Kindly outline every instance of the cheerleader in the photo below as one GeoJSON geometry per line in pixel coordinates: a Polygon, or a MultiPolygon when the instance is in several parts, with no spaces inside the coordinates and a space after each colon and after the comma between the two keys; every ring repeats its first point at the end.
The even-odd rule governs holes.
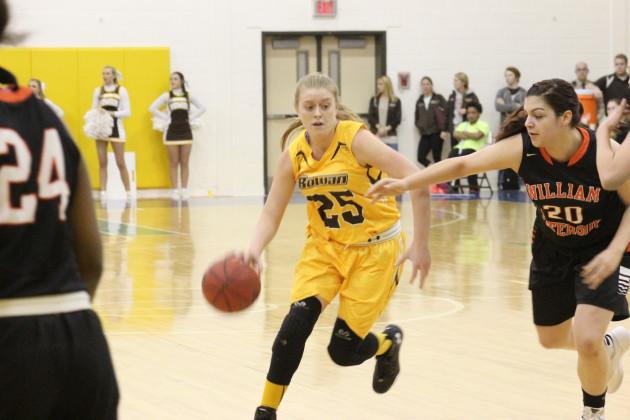
{"type": "Polygon", "coordinates": [[[126,139],[125,131],[122,122],[122,118],[128,118],[131,114],[129,97],[126,89],[119,85],[120,74],[113,66],[105,66],[102,71],[103,85],[95,89],[93,94],[92,109],[111,115],[113,122],[110,136],[100,135],[95,137],[99,163],[99,180],[102,200],[106,200],[107,170],[107,145],[111,143],[121,178],[129,199],[134,198],[134,193],[130,188],[129,175],[124,158],[124,146],[126,139]]]}
{"type": "Polygon", "coordinates": [[[29,87],[35,96],[46,103],[61,120],[64,115],[64,110],[54,103],[48,98],[44,94],[45,85],[41,80],[33,78],[29,82],[29,87]]]}
{"type": "Polygon", "coordinates": [[[154,116],[154,126],[159,129],[165,126],[163,141],[167,147],[169,158],[169,174],[173,189],[172,196],[174,200],[189,198],[188,186],[189,172],[189,161],[193,139],[191,124],[206,111],[205,107],[187,91],[184,75],[180,72],[173,72],[170,76],[170,91],[164,93],[151,104],[149,110],[154,116]],[[178,188],[178,168],[180,172],[181,190],[178,188]],[[191,103],[196,108],[191,110],[191,103]],[[160,110],[165,106],[165,111],[160,110]]]}

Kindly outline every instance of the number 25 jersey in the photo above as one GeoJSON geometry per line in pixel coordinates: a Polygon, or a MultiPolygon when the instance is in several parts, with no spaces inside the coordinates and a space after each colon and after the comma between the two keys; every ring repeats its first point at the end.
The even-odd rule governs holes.
{"type": "Polygon", "coordinates": [[[616,191],[607,191],[602,188],[596,165],[596,140],[594,132],[581,128],[582,142],[575,154],[565,163],[554,161],[545,149],[535,147],[527,133],[522,133],[523,151],[519,173],[526,185],[526,192],[536,207],[535,235],[539,234],[544,238],[560,246],[568,248],[588,247],[601,244],[606,245],[611,241],[617,230],[625,210],[625,206],[616,191]]]}
{"type": "Polygon", "coordinates": [[[365,195],[371,185],[386,176],[381,170],[368,165],[364,166],[358,162],[352,151],[352,143],[357,132],[365,127],[362,123],[353,121],[339,121],[331,144],[319,160],[312,158],[312,150],[308,141],[306,131],[302,131],[290,145],[288,151],[291,159],[295,181],[298,187],[307,200],[308,234],[345,244],[365,243],[371,238],[395,225],[400,217],[394,197],[373,203],[365,195]]]}

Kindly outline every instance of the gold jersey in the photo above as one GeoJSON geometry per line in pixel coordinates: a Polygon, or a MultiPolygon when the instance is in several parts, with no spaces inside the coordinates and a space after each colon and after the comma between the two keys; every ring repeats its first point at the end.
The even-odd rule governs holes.
{"type": "Polygon", "coordinates": [[[290,145],[288,151],[291,159],[295,181],[298,187],[307,200],[308,234],[345,244],[355,244],[364,243],[395,225],[400,217],[394,197],[373,203],[365,195],[371,185],[386,176],[382,171],[369,165],[361,166],[352,152],[352,143],[358,131],[366,128],[362,123],[353,121],[340,121],[336,128],[333,140],[319,161],[312,158],[312,150],[306,136],[306,130],[302,131],[290,145]]]}

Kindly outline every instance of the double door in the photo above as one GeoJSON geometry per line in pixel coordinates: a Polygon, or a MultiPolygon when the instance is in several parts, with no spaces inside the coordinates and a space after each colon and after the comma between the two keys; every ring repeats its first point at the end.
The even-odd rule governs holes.
{"type": "Polygon", "coordinates": [[[329,75],[338,85],[341,102],[361,116],[366,117],[370,98],[374,95],[376,78],[385,73],[385,57],[384,53],[385,33],[352,34],[263,34],[264,49],[263,62],[264,67],[265,153],[265,192],[269,190],[278,159],[282,151],[281,146],[282,134],[297,116],[295,109],[295,90],[297,81],[303,76],[316,71],[329,75]]]}

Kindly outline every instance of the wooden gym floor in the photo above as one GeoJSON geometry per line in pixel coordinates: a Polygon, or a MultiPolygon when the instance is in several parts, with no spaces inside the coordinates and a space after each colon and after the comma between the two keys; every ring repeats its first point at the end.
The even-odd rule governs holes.
{"type": "MultiPolygon", "coordinates": [[[[337,368],[325,352],[337,308],[336,302],[326,309],[308,342],[303,359],[277,415],[280,420],[374,420],[578,419],[581,412],[581,393],[575,370],[576,353],[545,350],[538,345],[531,317],[530,293],[527,289],[530,231],[534,216],[533,207],[517,194],[513,200],[433,200],[431,244],[433,266],[426,291],[408,284],[407,272],[376,330],[393,321],[401,325],[406,335],[401,355],[402,373],[390,392],[380,396],[371,391],[373,360],[358,367],[337,368]]],[[[183,205],[166,200],[140,200],[134,208],[119,201],[97,209],[105,248],[106,267],[95,305],[107,332],[121,391],[120,419],[196,419],[229,420],[252,419],[267,371],[273,340],[286,312],[294,264],[301,249],[306,221],[304,205],[297,201],[289,206],[278,234],[267,250],[261,296],[249,310],[234,314],[222,314],[204,302],[200,288],[202,275],[209,262],[228,251],[246,246],[262,205],[261,198],[231,199],[194,199],[183,205]]],[[[607,419],[615,420],[630,419],[630,378],[619,391],[607,397],[607,419]]],[[[403,202],[403,225],[408,232],[411,228],[410,204],[403,202]]],[[[625,358],[625,369],[630,372],[630,355],[625,358]]]]}

